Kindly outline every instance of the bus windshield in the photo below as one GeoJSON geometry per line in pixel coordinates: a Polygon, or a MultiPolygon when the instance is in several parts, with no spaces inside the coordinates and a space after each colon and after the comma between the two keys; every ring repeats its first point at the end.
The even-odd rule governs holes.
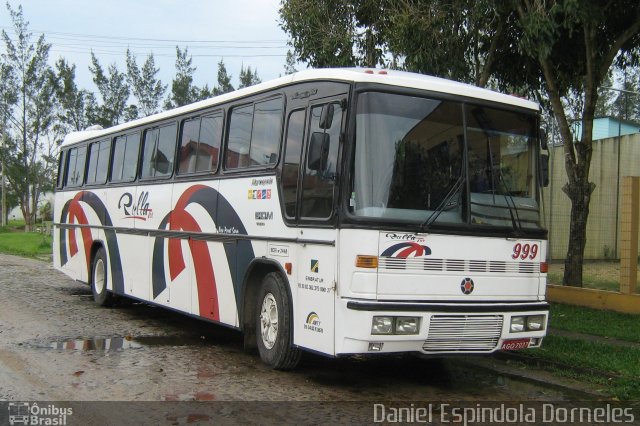
{"type": "Polygon", "coordinates": [[[355,152],[350,209],[357,217],[417,224],[424,229],[441,226],[459,226],[471,224],[479,227],[520,229],[540,229],[540,218],[534,150],[536,138],[536,114],[529,112],[515,112],[461,102],[378,92],[364,92],[359,95],[357,106],[355,152]]]}

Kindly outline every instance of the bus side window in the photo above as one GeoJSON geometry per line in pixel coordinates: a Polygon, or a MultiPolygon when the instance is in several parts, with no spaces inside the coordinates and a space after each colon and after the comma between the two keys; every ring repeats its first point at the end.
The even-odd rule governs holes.
{"type": "Polygon", "coordinates": [[[285,211],[285,215],[290,218],[295,218],[297,205],[298,184],[302,147],[304,139],[305,115],[305,110],[298,110],[290,113],[288,123],[284,162],[282,176],[283,195],[285,211]]]}
{"type": "Polygon", "coordinates": [[[86,180],[87,184],[104,184],[106,180],[109,156],[110,145],[109,140],[105,140],[93,143],[89,147],[89,155],[87,176],[86,180]]]}
{"type": "Polygon", "coordinates": [[[182,126],[181,141],[181,145],[179,149],[178,170],[178,174],[185,174],[205,172],[215,172],[217,168],[219,153],[220,142],[222,131],[222,115],[216,116],[206,116],[184,121],[182,126]]]}
{"type": "Polygon", "coordinates": [[[231,109],[228,140],[225,156],[226,157],[225,166],[228,169],[242,168],[248,166],[249,160],[249,153],[253,116],[253,105],[248,105],[231,109]]]}
{"type": "Polygon", "coordinates": [[[314,218],[329,218],[332,213],[335,182],[337,170],[337,161],[342,120],[342,109],[338,103],[332,103],[333,108],[324,109],[329,105],[320,105],[312,107],[310,128],[307,137],[307,159],[305,163],[305,171],[302,188],[303,196],[302,202],[301,217],[314,218]],[[310,157],[312,147],[310,145],[312,141],[322,141],[321,152],[321,161],[316,161],[310,157]],[[332,112],[331,117],[326,117],[328,111],[332,112]]]}
{"type": "Polygon", "coordinates": [[[206,116],[202,118],[200,129],[200,133],[198,150],[198,154],[196,162],[196,172],[202,172],[206,171],[213,172],[217,170],[222,133],[223,119],[222,115],[206,116]]]}
{"type": "Polygon", "coordinates": [[[180,174],[195,173],[199,140],[200,122],[200,118],[195,118],[197,119],[185,120],[182,125],[181,140],[181,145],[179,149],[178,172],[180,174]]]}
{"type": "Polygon", "coordinates": [[[228,141],[225,153],[225,169],[234,169],[255,166],[271,166],[276,165],[281,138],[282,117],[284,105],[283,97],[279,97],[234,108],[230,111],[228,141]]]}
{"type": "Polygon", "coordinates": [[[165,126],[146,130],[145,133],[142,163],[142,178],[157,177],[169,177],[172,173],[175,150],[176,134],[176,125],[172,124],[165,126]]]}
{"type": "Polygon", "coordinates": [[[281,136],[281,128],[283,109],[283,98],[276,98],[261,102],[255,103],[253,128],[251,138],[250,159],[251,165],[273,165],[276,163],[280,146],[281,136]]]}
{"type": "Polygon", "coordinates": [[[68,166],[68,171],[66,175],[66,179],[65,186],[73,187],[77,187],[83,184],[85,170],[86,156],[86,146],[76,148],[72,148],[69,153],[68,166]]]}
{"type": "Polygon", "coordinates": [[[114,147],[112,160],[111,175],[110,180],[114,182],[123,181],[129,182],[135,180],[139,152],[140,138],[140,133],[138,132],[132,134],[120,136],[114,139],[114,147]]]}
{"type": "Polygon", "coordinates": [[[63,186],[64,180],[64,176],[66,171],[66,167],[67,163],[66,163],[68,151],[65,150],[60,153],[59,160],[58,169],[57,184],[57,188],[62,188],[63,186]]]}

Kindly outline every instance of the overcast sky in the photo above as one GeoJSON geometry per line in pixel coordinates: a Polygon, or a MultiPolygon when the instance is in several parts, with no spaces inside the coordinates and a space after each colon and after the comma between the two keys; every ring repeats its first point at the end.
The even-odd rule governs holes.
{"type": "MultiPolygon", "coordinates": [[[[223,57],[228,72],[233,76],[232,84],[236,86],[241,65],[256,67],[262,82],[282,75],[287,51],[287,37],[278,24],[279,0],[25,0],[19,1],[9,0],[14,10],[21,4],[30,30],[36,35],[45,34],[46,41],[52,45],[50,56],[51,65],[61,56],[77,65],[76,80],[80,87],[97,92],[88,68],[92,48],[104,69],[114,61],[122,72],[126,71],[125,53],[128,46],[137,56],[137,62],[140,67],[149,53],[153,53],[161,80],[169,86],[175,74],[176,44],[182,48],[188,46],[196,67],[195,82],[199,87],[206,83],[213,88],[217,79],[217,63],[223,57]]],[[[0,29],[5,30],[12,37],[14,33],[9,13],[3,1],[0,5],[0,29]]],[[[4,52],[5,48],[2,42],[0,51],[4,52]]]]}

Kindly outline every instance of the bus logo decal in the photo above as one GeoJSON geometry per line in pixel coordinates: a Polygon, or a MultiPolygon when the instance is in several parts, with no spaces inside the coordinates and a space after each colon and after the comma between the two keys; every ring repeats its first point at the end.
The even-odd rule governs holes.
{"type": "Polygon", "coordinates": [[[145,221],[153,217],[153,210],[151,209],[148,201],[149,195],[148,191],[141,192],[136,204],[133,201],[133,195],[128,192],[123,193],[118,202],[118,209],[123,211],[125,219],[136,219],[145,221]]]}
{"type": "Polygon", "coordinates": [[[310,264],[310,268],[311,272],[318,273],[319,271],[319,261],[316,259],[312,259],[310,264]]]}
{"type": "Polygon", "coordinates": [[[320,333],[323,333],[323,329],[321,326],[321,322],[319,316],[314,312],[310,312],[307,317],[306,321],[304,325],[304,329],[320,333]]]}
{"type": "Polygon", "coordinates": [[[386,257],[404,258],[413,257],[420,257],[424,256],[431,255],[431,250],[428,246],[419,244],[414,242],[404,242],[402,243],[395,244],[389,247],[381,253],[381,256],[386,257]]]}
{"type": "Polygon", "coordinates": [[[472,293],[474,289],[475,285],[473,280],[471,278],[467,277],[462,280],[461,285],[461,290],[463,294],[468,295],[472,293]]]}
{"type": "Polygon", "coordinates": [[[260,200],[271,199],[271,189],[257,189],[255,190],[251,189],[249,190],[248,191],[248,199],[253,200],[260,200]]]}

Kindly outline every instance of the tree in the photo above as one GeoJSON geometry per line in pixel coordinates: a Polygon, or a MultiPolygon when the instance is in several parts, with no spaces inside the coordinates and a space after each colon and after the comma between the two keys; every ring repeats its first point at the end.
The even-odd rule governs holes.
{"type": "MultiPolygon", "coordinates": [[[[520,49],[535,61],[541,74],[564,144],[564,156],[568,182],[563,188],[571,202],[569,243],[565,263],[564,284],[581,286],[587,221],[591,194],[596,186],[589,179],[592,150],[593,121],[599,94],[598,89],[602,84],[616,58],[630,57],[637,64],[640,47],[640,4],[632,0],[620,0],[613,6],[596,0],[585,1],[558,0],[554,1],[531,0],[516,4],[518,24],[521,29],[520,49]],[[562,102],[562,97],[571,90],[582,91],[584,102],[582,113],[582,135],[574,143],[562,102]]],[[[625,63],[617,63],[624,68],[625,63]]]]}
{"type": "Polygon", "coordinates": [[[289,75],[297,72],[296,65],[296,60],[295,56],[291,50],[288,50],[287,53],[285,62],[284,71],[285,75],[289,75]]]}
{"type": "Polygon", "coordinates": [[[16,88],[13,83],[15,79],[12,68],[5,63],[0,63],[0,128],[1,134],[0,139],[0,192],[2,190],[0,204],[0,224],[7,224],[8,211],[18,204],[18,200],[14,193],[7,187],[6,180],[4,175],[6,171],[5,166],[5,158],[7,154],[4,147],[9,145],[9,119],[12,115],[14,106],[17,101],[17,93],[16,88]]]}
{"type": "Polygon", "coordinates": [[[384,63],[385,41],[383,33],[385,12],[383,7],[386,3],[380,0],[329,0],[320,2],[312,0],[286,0],[281,3],[280,13],[282,29],[289,34],[295,56],[313,67],[328,67],[332,66],[347,67],[359,65],[373,67],[384,63]]]}
{"type": "Polygon", "coordinates": [[[132,90],[134,97],[138,100],[137,110],[143,117],[151,115],[158,112],[161,100],[168,86],[162,84],[161,80],[156,78],[159,71],[155,66],[153,54],[149,54],[142,67],[138,68],[135,57],[128,48],[126,53],[127,75],[127,80],[132,90]]]}
{"type": "Polygon", "coordinates": [[[188,47],[182,50],[176,45],[176,60],[175,64],[176,72],[176,76],[172,82],[171,89],[171,93],[169,97],[165,102],[165,109],[169,109],[174,108],[192,103],[198,99],[198,89],[193,84],[193,75],[196,70],[192,65],[192,58],[188,54],[188,47]]]}
{"type": "MultiPolygon", "coordinates": [[[[120,123],[125,117],[130,90],[126,80],[126,75],[118,71],[116,64],[111,64],[108,68],[108,74],[105,73],[93,51],[91,54],[92,64],[89,69],[93,75],[93,80],[97,87],[102,99],[102,104],[97,106],[93,113],[93,121],[105,127],[109,127],[120,123]]],[[[132,118],[130,113],[128,118],[132,118]]]]}
{"type": "Polygon", "coordinates": [[[235,90],[231,83],[231,76],[227,72],[223,59],[222,58],[218,64],[217,85],[213,90],[214,97],[222,94],[231,92],[235,90]]]}
{"type": "Polygon", "coordinates": [[[2,36],[7,51],[2,56],[3,65],[8,68],[3,84],[12,85],[15,91],[15,97],[10,98],[16,103],[10,108],[5,108],[4,114],[7,118],[2,156],[9,185],[13,194],[17,195],[20,206],[28,231],[33,225],[41,192],[52,186],[52,172],[53,168],[51,152],[47,152],[45,136],[52,126],[55,116],[55,75],[48,63],[50,45],[46,43],[43,34],[33,43],[33,34],[29,32],[28,23],[24,18],[21,5],[15,10],[7,3],[7,8],[10,14],[15,34],[14,42],[3,29],[2,36]]]}
{"type": "Polygon", "coordinates": [[[403,58],[406,69],[469,81],[481,86],[493,81],[500,90],[512,92],[525,90],[552,109],[564,144],[565,161],[568,183],[563,189],[571,201],[571,219],[569,243],[565,264],[564,284],[581,285],[583,260],[590,198],[594,188],[589,179],[592,145],[593,120],[598,100],[598,91],[613,64],[622,68],[639,63],[640,37],[640,4],[633,0],[602,2],[595,0],[478,0],[404,0],[396,2],[377,0],[350,0],[346,2],[316,2],[301,0],[284,0],[280,11],[283,29],[289,33],[297,56],[314,66],[349,65],[362,62],[365,56],[352,41],[363,34],[373,34],[376,48],[395,57],[403,58]],[[572,94],[578,98],[583,132],[577,143],[573,140],[563,99],[572,94]],[[378,13],[364,13],[374,10],[378,13]]]}
{"type": "Polygon", "coordinates": [[[196,100],[202,100],[210,98],[214,96],[214,90],[210,89],[208,85],[204,84],[206,85],[199,89],[196,87],[197,91],[197,95],[196,100]]]}
{"type": "Polygon", "coordinates": [[[86,90],[78,88],[75,81],[75,74],[76,66],[68,63],[66,59],[60,58],[55,65],[55,92],[58,107],[57,114],[57,121],[56,125],[60,126],[61,132],[66,133],[72,131],[79,131],[84,129],[92,124],[89,119],[89,112],[94,110],[96,101],[94,95],[86,90]]]}
{"type": "Polygon", "coordinates": [[[240,73],[239,78],[240,83],[238,88],[250,87],[261,82],[261,80],[258,76],[257,69],[252,71],[250,65],[245,69],[242,64],[240,73]]]}

